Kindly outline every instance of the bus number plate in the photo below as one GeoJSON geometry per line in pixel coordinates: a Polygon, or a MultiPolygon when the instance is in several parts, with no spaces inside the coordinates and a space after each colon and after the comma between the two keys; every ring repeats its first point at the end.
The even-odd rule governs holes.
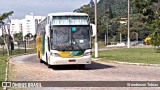
{"type": "Polygon", "coordinates": [[[68,61],[70,62],[76,62],[76,60],[74,59],[70,60],[68,61]]]}

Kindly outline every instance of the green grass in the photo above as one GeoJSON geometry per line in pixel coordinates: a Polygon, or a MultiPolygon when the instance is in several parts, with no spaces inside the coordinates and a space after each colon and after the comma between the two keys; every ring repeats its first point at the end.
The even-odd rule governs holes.
{"type": "MultiPolygon", "coordinates": [[[[7,59],[8,56],[3,56],[3,58],[0,54],[0,82],[5,80],[5,72],[6,74],[5,70],[6,72],[7,59]]],[[[0,90],[2,90],[1,84],[0,86],[0,90]]]]}
{"type": "MultiPolygon", "coordinates": [[[[36,44],[34,43],[32,44],[26,44],[26,48],[35,48],[36,44]]],[[[19,47],[25,47],[25,44],[20,44],[19,47]]],[[[17,45],[17,47],[18,47],[18,46],[17,45]]]]}
{"type": "Polygon", "coordinates": [[[152,48],[131,48],[129,49],[122,49],[114,50],[100,51],[99,54],[99,59],[100,57],[102,61],[117,61],[124,62],[139,63],[154,64],[160,64],[160,53],[155,53],[155,50],[152,48]]]}
{"type": "Polygon", "coordinates": [[[5,76],[5,72],[7,59],[8,56],[2,56],[4,57],[0,57],[0,81],[4,81],[5,76]]]}
{"type": "MultiPolygon", "coordinates": [[[[36,49],[34,48],[32,49],[26,49],[26,51],[25,53],[25,49],[18,49],[12,50],[12,54],[10,50],[10,55],[14,55],[28,53],[32,53],[36,52],[36,49]]],[[[4,50],[0,49],[0,56],[3,56],[3,51],[4,50]]],[[[5,56],[7,54],[7,50],[5,48],[4,53],[5,56]]]]}
{"type": "MultiPolygon", "coordinates": [[[[0,49],[0,81],[4,81],[5,80],[6,68],[7,63],[7,59],[9,56],[7,56],[7,53],[5,49],[4,52],[5,50],[4,55],[3,57],[3,54],[2,49],[0,49]]],[[[26,50],[26,53],[25,50],[23,49],[19,49],[21,50],[14,50],[12,51],[12,55],[9,55],[12,56],[21,54],[28,53],[35,53],[36,50],[34,49],[30,49],[26,50]]],[[[0,90],[2,90],[1,84],[0,86],[0,90]]]]}

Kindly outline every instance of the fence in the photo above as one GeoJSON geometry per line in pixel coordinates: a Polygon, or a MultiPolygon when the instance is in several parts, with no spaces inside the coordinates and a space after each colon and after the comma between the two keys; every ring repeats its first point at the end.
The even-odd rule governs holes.
{"type": "MultiPolygon", "coordinates": [[[[32,53],[36,51],[36,45],[35,41],[20,41],[18,42],[14,42],[14,49],[12,50],[11,51],[11,47],[9,47],[9,54],[11,55],[20,54],[27,53],[31,53],[32,51],[32,53]]],[[[8,54],[7,51],[7,49],[5,45],[0,45],[0,56],[3,56],[8,54]]],[[[8,45],[10,46],[12,45],[8,45]]]]}

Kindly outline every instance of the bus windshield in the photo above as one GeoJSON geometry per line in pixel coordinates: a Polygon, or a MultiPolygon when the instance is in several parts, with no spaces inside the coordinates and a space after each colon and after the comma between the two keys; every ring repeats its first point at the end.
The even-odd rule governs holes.
{"type": "Polygon", "coordinates": [[[51,31],[51,49],[56,50],[65,51],[80,50],[85,50],[91,48],[90,33],[90,29],[89,25],[85,25],[83,26],[53,26],[52,30],[51,31]]]}

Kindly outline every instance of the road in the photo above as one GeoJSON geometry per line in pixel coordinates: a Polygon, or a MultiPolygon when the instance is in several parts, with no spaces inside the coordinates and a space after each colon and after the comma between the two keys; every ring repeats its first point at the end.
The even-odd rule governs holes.
{"type": "MultiPolygon", "coordinates": [[[[91,65],[86,65],[86,68],[84,69],[80,69],[75,66],[64,66],[58,67],[55,69],[51,68],[50,70],[44,63],[39,63],[39,61],[35,54],[29,54],[31,55],[26,55],[15,57],[10,60],[9,69],[9,80],[14,81],[160,81],[160,67],[148,66],[147,66],[125,65],[112,63],[107,63],[94,61],[91,65]]],[[[57,88],[53,87],[51,88],[47,88],[49,90],[76,90],[123,90],[160,90],[160,88],[158,87],[149,87],[151,88],[143,87],[96,87],[73,87],[71,88],[65,87],[57,88]]],[[[45,90],[46,88],[42,88],[39,90],[45,90]]],[[[31,90],[33,89],[28,89],[31,90]]]]}

